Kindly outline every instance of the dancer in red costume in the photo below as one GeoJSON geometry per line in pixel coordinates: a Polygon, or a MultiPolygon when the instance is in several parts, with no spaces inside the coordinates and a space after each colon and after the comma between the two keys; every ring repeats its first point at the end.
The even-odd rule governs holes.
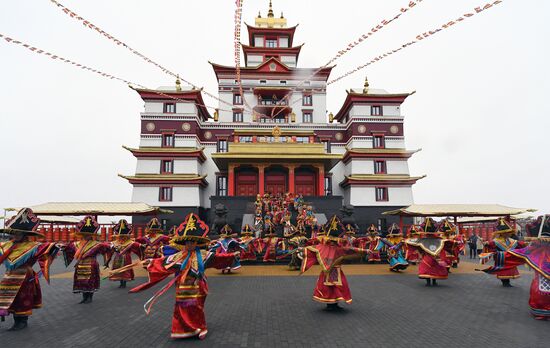
{"type": "Polygon", "coordinates": [[[253,229],[249,224],[245,224],[241,232],[241,236],[238,241],[243,249],[241,252],[240,259],[242,261],[256,261],[257,243],[257,239],[254,237],[255,233],[253,229]]]}
{"type": "MultiPolygon", "coordinates": [[[[484,243],[484,253],[479,256],[483,263],[490,256],[496,254],[502,255],[504,252],[522,248],[526,246],[524,242],[511,238],[516,232],[504,218],[500,218],[497,223],[496,229],[493,233],[494,238],[492,241],[484,243]]],[[[493,274],[502,282],[502,286],[507,287],[512,287],[511,282],[510,284],[511,279],[515,279],[520,277],[520,274],[516,267],[507,267],[507,268],[491,272],[493,274]]]]}
{"type": "Polygon", "coordinates": [[[144,260],[142,264],[148,264],[149,281],[129,291],[132,293],[142,291],[154,286],[173,274],[174,278],[153,296],[145,305],[146,312],[150,313],[151,307],[163,293],[174,285],[176,289],[175,303],[172,321],[171,338],[178,338],[197,337],[204,340],[208,331],[205,318],[204,309],[205,301],[208,294],[208,286],[205,271],[214,261],[232,260],[236,254],[218,254],[200,249],[208,245],[210,241],[208,235],[209,227],[192,212],[177,229],[175,235],[172,239],[170,245],[163,247],[164,257],[155,259],[144,260]]]}
{"type": "Polygon", "coordinates": [[[534,277],[531,283],[530,292],[529,305],[534,318],[540,320],[550,320],[550,216],[546,216],[537,221],[538,226],[535,225],[539,232],[539,237],[525,237],[532,242],[527,247],[521,248],[511,249],[504,252],[498,252],[493,254],[495,265],[482,271],[491,274],[498,274],[504,271],[509,271],[517,269],[517,266],[527,263],[533,269],[535,273],[534,277]]]}
{"type": "Polygon", "coordinates": [[[446,279],[448,278],[448,265],[442,258],[442,251],[449,251],[455,243],[453,241],[441,238],[437,230],[436,223],[430,218],[426,218],[425,222],[421,226],[422,231],[420,237],[415,239],[408,239],[406,242],[408,246],[416,248],[419,253],[421,260],[418,269],[418,277],[426,280],[426,286],[437,286],[437,280],[446,279]]]}
{"type": "Polygon", "coordinates": [[[232,228],[227,224],[222,227],[220,231],[220,238],[210,244],[209,251],[215,253],[219,256],[232,255],[232,258],[218,258],[212,265],[212,267],[221,270],[223,274],[227,272],[229,274],[233,270],[238,270],[241,266],[239,252],[244,250],[236,238],[237,234],[233,232],[232,228]]]}
{"type": "Polygon", "coordinates": [[[380,253],[384,245],[384,244],[379,236],[378,230],[373,223],[367,228],[367,236],[365,237],[358,238],[356,242],[358,247],[365,249],[367,248],[371,251],[367,256],[367,261],[372,262],[381,263],[381,257],[380,253]]]}
{"type": "Polygon", "coordinates": [[[110,257],[111,249],[110,243],[95,242],[94,237],[99,229],[99,225],[92,216],[86,216],[76,227],[76,234],[80,239],[77,241],[71,242],[63,247],[63,254],[66,267],[74,260],[76,260],[73,281],[73,293],[82,293],[82,300],[80,303],[92,303],[94,293],[100,288],[100,275],[99,264],[97,261],[97,255],[103,255],[104,265],[110,257]]]}
{"type": "Polygon", "coordinates": [[[3,322],[6,315],[12,314],[14,318],[14,325],[8,330],[15,331],[27,328],[28,317],[32,315],[33,309],[42,308],[42,296],[38,274],[33,270],[33,265],[38,262],[41,269],[41,273],[49,284],[49,268],[59,249],[54,243],[45,243],[30,241],[28,237],[45,237],[36,231],[39,225],[40,221],[29,208],[24,208],[15,216],[7,222],[0,232],[13,236],[11,241],[0,243],[0,263],[6,267],[6,272],[0,282],[0,316],[3,322]]]}
{"type": "Polygon", "coordinates": [[[343,226],[338,217],[333,216],[325,227],[327,236],[320,240],[318,244],[307,246],[304,251],[304,258],[302,263],[301,272],[305,272],[315,264],[319,264],[322,269],[314,291],[313,300],[327,304],[327,310],[335,310],[340,309],[338,302],[343,301],[349,304],[352,302],[351,294],[347,280],[341,268],[342,262],[346,259],[357,257],[369,252],[368,250],[346,246],[342,246],[342,242],[340,236],[345,232],[343,226]]]}
{"type": "Polygon", "coordinates": [[[405,239],[405,259],[412,264],[415,265],[419,262],[420,262],[420,255],[416,247],[408,246],[407,241],[407,240],[412,239],[417,239],[420,235],[420,228],[416,225],[411,225],[408,232],[409,238],[405,239]]]}
{"type": "MultiPolygon", "coordinates": [[[[132,227],[126,220],[121,219],[113,229],[114,236],[115,238],[111,244],[111,248],[113,254],[112,271],[132,264],[132,254],[135,254],[139,259],[143,259],[143,250],[142,245],[136,242],[131,237],[132,227]]],[[[114,281],[119,281],[120,283],[119,288],[126,288],[126,282],[134,280],[134,271],[132,267],[124,272],[119,272],[116,274],[109,277],[109,280],[114,281]]],[[[106,263],[106,265],[110,264],[111,258],[106,263]]]]}
{"type": "Polygon", "coordinates": [[[135,242],[142,244],[143,249],[143,258],[146,259],[162,257],[162,251],[161,253],[162,246],[167,245],[171,238],[162,234],[163,230],[161,225],[157,218],[152,218],[148,223],[145,230],[146,235],[142,237],[137,238],[135,242]]]}

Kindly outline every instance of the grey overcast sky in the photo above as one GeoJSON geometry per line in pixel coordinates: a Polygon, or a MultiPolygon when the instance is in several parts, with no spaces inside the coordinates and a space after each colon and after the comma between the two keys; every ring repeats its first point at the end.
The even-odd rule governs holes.
{"type": "MultiPolygon", "coordinates": [[[[498,203],[512,206],[536,208],[550,214],[549,151],[550,105],[547,100],[550,89],[549,0],[505,0],[502,4],[415,45],[329,87],[328,92],[328,110],[336,113],[343,102],[346,88],[361,87],[367,73],[372,87],[397,92],[418,91],[403,104],[407,148],[423,150],[409,160],[411,175],[428,175],[413,187],[416,203],[498,203]]],[[[132,186],[116,174],[134,174],[136,159],[121,146],[138,146],[142,100],[125,85],[38,55],[0,40],[0,122],[2,157],[0,176],[0,207],[31,205],[51,201],[130,201],[132,186]]],[[[234,0],[116,0],[59,0],[65,5],[137,49],[209,91],[217,91],[216,78],[208,61],[233,65],[234,0]]],[[[70,59],[151,87],[174,84],[173,79],[65,15],[48,0],[0,1],[0,32],[70,59]]],[[[391,18],[409,0],[322,0],[274,0],[274,9],[278,16],[282,10],[290,25],[299,24],[295,43],[305,43],[299,61],[299,67],[319,67],[339,50],[384,18],[391,18]]],[[[337,61],[332,78],[374,57],[483,4],[489,0],[424,0],[421,5],[337,61]]],[[[260,9],[265,16],[268,0],[246,0],[242,19],[250,24],[260,9]]],[[[208,104],[217,105],[216,101],[206,98],[208,104]]]]}

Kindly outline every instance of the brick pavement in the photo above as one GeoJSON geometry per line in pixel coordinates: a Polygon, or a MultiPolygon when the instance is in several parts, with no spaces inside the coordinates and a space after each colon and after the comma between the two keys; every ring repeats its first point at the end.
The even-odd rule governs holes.
{"type": "MultiPolygon", "coordinates": [[[[173,296],[167,292],[154,308],[150,316],[144,315],[143,304],[156,290],[131,295],[105,280],[92,305],[78,305],[79,296],[71,294],[71,279],[53,279],[50,286],[43,283],[44,308],[37,310],[29,322],[29,330],[13,333],[4,330],[11,325],[11,318],[0,324],[0,347],[167,347],[179,345],[210,347],[366,347],[546,347],[550,341],[550,323],[533,320],[530,316],[527,303],[531,274],[525,274],[509,289],[502,288],[499,281],[489,275],[477,274],[453,274],[437,288],[425,288],[424,282],[411,275],[353,275],[348,277],[354,300],[343,312],[324,312],[323,305],[310,300],[317,279],[309,276],[245,277],[213,277],[209,279],[210,294],[207,300],[206,311],[209,333],[205,341],[191,340],[174,341],[169,338],[173,296]]],[[[56,262],[54,273],[66,271],[56,262]]],[[[132,284],[139,284],[144,279],[138,279],[132,284]]]]}

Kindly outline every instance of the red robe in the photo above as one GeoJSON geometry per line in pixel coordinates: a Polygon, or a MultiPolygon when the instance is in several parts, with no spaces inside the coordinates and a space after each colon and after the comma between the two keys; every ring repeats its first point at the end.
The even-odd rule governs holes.
{"type": "MultiPolygon", "coordinates": [[[[500,253],[516,249],[523,248],[525,245],[525,243],[511,238],[495,238],[487,244],[484,248],[484,252],[493,253],[501,252],[500,253]]],[[[507,268],[491,273],[495,274],[498,279],[512,279],[519,278],[520,274],[517,267],[505,267],[507,268]]]]}
{"type": "Polygon", "coordinates": [[[49,282],[49,268],[58,251],[54,243],[43,243],[27,241],[17,242],[8,241],[10,242],[0,243],[0,263],[3,262],[6,268],[6,272],[0,283],[0,316],[6,316],[10,313],[21,316],[28,316],[32,315],[32,310],[38,308],[42,308],[42,297],[38,274],[32,268],[35,263],[38,262],[45,279],[49,282]]]}
{"type": "MultiPolygon", "coordinates": [[[[111,243],[112,252],[114,253],[114,257],[112,265],[112,271],[123,267],[132,264],[132,253],[134,253],[138,258],[143,259],[143,250],[140,244],[130,239],[121,243],[117,240],[111,243]]],[[[109,277],[109,280],[114,281],[129,281],[134,280],[134,272],[132,268],[123,272],[109,277]]],[[[106,262],[109,264],[110,260],[106,262]]]]}
{"type": "Polygon", "coordinates": [[[453,241],[434,236],[423,238],[413,238],[406,240],[407,246],[416,249],[421,259],[418,269],[418,277],[422,279],[448,279],[448,269],[449,265],[446,261],[446,252],[448,252],[454,244],[453,241]]]}
{"type": "Polygon", "coordinates": [[[257,239],[251,236],[244,236],[239,239],[239,243],[243,246],[244,250],[245,251],[241,251],[240,258],[241,261],[256,261],[256,249],[257,243],[255,243],[256,240],[257,239]]]}
{"type": "Polygon", "coordinates": [[[136,239],[136,242],[142,244],[144,248],[143,253],[143,258],[148,259],[162,257],[161,246],[170,244],[170,237],[160,234],[150,234],[136,239]]]}
{"type": "Polygon", "coordinates": [[[154,304],[157,298],[174,285],[176,286],[175,302],[172,320],[171,338],[183,338],[197,336],[203,339],[208,332],[204,313],[205,300],[208,294],[208,287],[204,269],[209,267],[215,261],[231,260],[234,255],[217,255],[211,252],[207,253],[198,249],[191,251],[174,249],[170,247],[165,247],[164,252],[173,254],[161,258],[153,259],[147,268],[149,275],[149,281],[129,291],[133,293],[147,289],[166,279],[169,275],[174,274],[175,278],[153,296],[148,302],[146,312],[150,311],[150,305],[154,304]]]}
{"type": "Polygon", "coordinates": [[[111,247],[109,243],[102,243],[92,240],[88,241],[83,240],[71,242],[64,248],[63,253],[65,264],[67,266],[76,258],[75,269],[73,279],[73,293],[86,292],[96,292],[100,287],[100,277],[99,264],[96,259],[99,254],[103,254],[104,260],[104,264],[109,259],[111,251],[111,247]]]}
{"type": "Polygon", "coordinates": [[[372,237],[371,236],[362,237],[357,239],[357,247],[364,249],[369,248],[370,252],[367,257],[369,262],[381,262],[381,257],[380,252],[384,245],[380,237],[376,236],[372,237]]]}
{"type": "Polygon", "coordinates": [[[279,247],[284,243],[284,239],[276,237],[267,237],[262,240],[262,246],[265,251],[263,259],[263,262],[274,262],[278,259],[283,258],[287,255],[285,254],[281,254],[282,249],[279,247]]]}
{"type": "Polygon", "coordinates": [[[419,254],[417,248],[410,246],[405,243],[405,259],[410,262],[412,263],[416,263],[420,262],[421,259],[419,254]]]}
{"type": "Polygon", "coordinates": [[[536,318],[550,320],[550,241],[533,241],[528,247],[508,251],[501,253],[494,254],[495,264],[496,265],[482,271],[492,274],[505,270],[517,269],[517,266],[527,263],[534,270],[535,274],[531,284],[530,291],[529,305],[532,313],[536,318]]]}
{"type": "Polygon", "coordinates": [[[351,294],[347,280],[341,268],[341,264],[345,259],[366,251],[358,248],[343,247],[332,241],[328,240],[323,240],[318,244],[305,247],[304,252],[304,256],[301,269],[302,274],[314,265],[319,264],[322,269],[315,287],[313,297],[314,300],[322,303],[331,304],[343,301],[349,304],[352,302],[351,294]]]}

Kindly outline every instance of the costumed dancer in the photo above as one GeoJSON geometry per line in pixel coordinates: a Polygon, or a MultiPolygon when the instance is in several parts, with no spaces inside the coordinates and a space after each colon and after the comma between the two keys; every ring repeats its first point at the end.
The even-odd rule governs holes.
{"type": "Polygon", "coordinates": [[[360,248],[364,249],[368,248],[370,251],[366,257],[368,262],[372,262],[381,263],[381,251],[384,246],[384,244],[379,236],[378,230],[373,223],[367,228],[367,236],[365,237],[358,238],[357,243],[360,248]]]}
{"type": "Polygon", "coordinates": [[[146,314],[149,314],[153,305],[161,295],[174,285],[176,289],[174,310],[172,320],[171,338],[178,338],[197,337],[204,340],[208,331],[205,318],[204,307],[208,291],[207,279],[205,273],[205,269],[211,266],[213,262],[232,261],[236,254],[218,254],[200,249],[208,245],[210,241],[208,237],[209,227],[192,212],[177,229],[176,234],[172,239],[170,245],[163,247],[164,256],[160,258],[144,260],[143,264],[148,264],[147,269],[149,276],[148,282],[129,291],[133,293],[145,290],[157,284],[174,273],[174,278],[153,296],[145,305],[146,314]]]}
{"type": "Polygon", "coordinates": [[[356,237],[355,236],[356,232],[355,231],[355,227],[350,224],[346,224],[345,228],[345,232],[343,236],[341,236],[342,238],[341,242],[342,246],[347,247],[356,247],[358,243],[358,241],[356,237]]]}
{"type": "Polygon", "coordinates": [[[276,232],[274,230],[274,226],[271,222],[269,224],[264,232],[264,237],[262,240],[262,245],[264,252],[263,262],[274,262],[279,259],[285,258],[289,254],[283,249],[284,243],[284,239],[278,237],[276,232]]]}
{"type": "MultiPolygon", "coordinates": [[[[486,261],[488,257],[496,253],[497,258],[502,256],[504,252],[525,247],[525,243],[516,239],[511,238],[516,232],[504,218],[498,218],[496,229],[493,233],[493,240],[484,243],[484,253],[480,255],[482,262],[486,261]]],[[[496,270],[491,273],[501,280],[503,287],[511,287],[510,279],[515,279],[520,277],[520,273],[516,267],[508,267],[501,270],[496,270]]]]}
{"type": "Polygon", "coordinates": [[[420,227],[416,225],[412,224],[414,225],[411,225],[408,231],[409,238],[406,238],[404,242],[406,243],[404,244],[405,250],[405,259],[410,263],[414,265],[416,265],[421,260],[420,255],[416,247],[409,246],[406,242],[407,240],[412,239],[417,239],[420,235],[420,227]]]}
{"type": "Polygon", "coordinates": [[[68,243],[62,250],[66,268],[74,260],[76,260],[74,267],[73,288],[73,293],[82,293],[82,299],[80,303],[91,303],[95,292],[100,289],[100,275],[99,264],[96,257],[101,254],[105,264],[110,257],[111,251],[111,247],[109,243],[99,242],[94,239],[100,226],[92,216],[86,216],[76,227],[76,235],[80,240],[68,243]]]}
{"type": "MultiPolygon", "coordinates": [[[[143,250],[142,245],[136,242],[130,237],[132,232],[132,225],[128,223],[125,219],[121,219],[113,228],[114,239],[111,243],[111,247],[113,255],[112,270],[115,270],[132,264],[132,254],[135,254],[139,259],[143,259],[143,250]]],[[[133,267],[125,271],[109,276],[109,280],[114,281],[119,281],[120,283],[119,288],[125,288],[128,281],[134,280],[134,272],[133,267]]],[[[107,266],[110,262],[111,258],[106,263],[107,266]]]]}
{"type": "Polygon", "coordinates": [[[450,250],[445,252],[446,260],[449,266],[453,268],[457,268],[460,261],[460,254],[464,248],[464,244],[462,239],[457,238],[457,227],[451,223],[447,220],[443,220],[439,226],[439,230],[443,235],[444,238],[455,241],[450,250]]]}
{"type": "Polygon", "coordinates": [[[163,245],[167,245],[170,241],[170,237],[162,234],[163,232],[161,224],[157,218],[152,218],[148,223],[145,230],[146,235],[138,238],[134,241],[141,244],[144,249],[143,252],[143,259],[157,258],[162,256],[161,250],[163,245]]]}
{"type": "Polygon", "coordinates": [[[299,270],[301,266],[301,263],[303,259],[303,250],[307,243],[308,239],[306,236],[307,233],[303,225],[295,229],[293,236],[289,239],[288,243],[291,249],[290,248],[291,259],[288,266],[290,270],[299,270]]]}
{"type": "Polygon", "coordinates": [[[210,244],[209,251],[217,254],[215,255],[222,256],[231,255],[232,257],[218,258],[212,265],[212,267],[217,269],[222,270],[222,274],[229,273],[233,270],[238,270],[241,266],[239,253],[243,248],[235,237],[237,237],[237,234],[233,232],[232,228],[227,224],[222,227],[220,231],[220,238],[210,244]]]}
{"type": "Polygon", "coordinates": [[[498,252],[492,255],[495,261],[495,265],[487,269],[482,270],[490,274],[497,274],[502,271],[517,269],[517,266],[527,263],[533,269],[535,273],[534,277],[531,283],[529,303],[532,315],[538,320],[550,320],[550,216],[546,215],[541,221],[537,221],[539,232],[539,237],[525,237],[532,242],[526,247],[522,248],[511,249],[504,252],[498,252]]]}
{"type": "Polygon", "coordinates": [[[34,264],[38,262],[43,276],[49,284],[49,268],[59,249],[54,243],[29,241],[29,237],[45,237],[36,231],[40,223],[40,219],[35,216],[31,209],[25,208],[20,210],[16,216],[6,222],[5,227],[0,232],[11,236],[11,241],[0,243],[0,264],[4,264],[6,272],[0,282],[0,318],[2,322],[7,315],[13,314],[14,324],[9,330],[14,331],[25,329],[28,323],[28,317],[32,315],[33,309],[42,308],[42,297],[39,276],[32,268],[34,264]]]}
{"type": "Polygon", "coordinates": [[[345,232],[343,224],[335,214],[329,221],[325,227],[326,235],[318,244],[307,246],[304,250],[304,258],[302,263],[301,272],[305,272],[314,265],[318,263],[322,269],[317,282],[313,295],[313,300],[327,304],[327,310],[339,310],[338,302],[343,301],[349,304],[353,301],[351,295],[347,280],[341,268],[342,262],[346,259],[357,257],[369,252],[368,250],[351,247],[343,246],[340,236],[345,232]]]}
{"type": "Polygon", "coordinates": [[[388,246],[387,254],[390,267],[390,271],[399,272],[400,270],[404,270],[408,267],[408,263],[404,257],[402,251],[403,241],[403,237],[400,229],[397,224],[393,223],[388,230],[388,233],[385,238],[382,239],[383,243],[388,246]]]}
{"type": "Polygon", "coordinates": [[[242,229],[240,238],[238,241],[240,244],[242,249],[240,256],[240,261],[256,261],[257,240],[254,236],[255,232],[249,224],[245,224],[245,225],[242,229]]]}
{"type": "Polygon", "coordinates": [[[441,237],[437,230],[436,222],[430,218],[426,218],[425,222],[421,226],[422,231],[420,237],[408,239],[406,242],[408,246],[416,248],[420,256],[421,261],[418,268],[418,278],[426,280],[426,286],[437,286],[437,280],[448,278],[448,264],[441,258],[441,254],[444,249],[450,250],[454,242],[441,237]]]}

